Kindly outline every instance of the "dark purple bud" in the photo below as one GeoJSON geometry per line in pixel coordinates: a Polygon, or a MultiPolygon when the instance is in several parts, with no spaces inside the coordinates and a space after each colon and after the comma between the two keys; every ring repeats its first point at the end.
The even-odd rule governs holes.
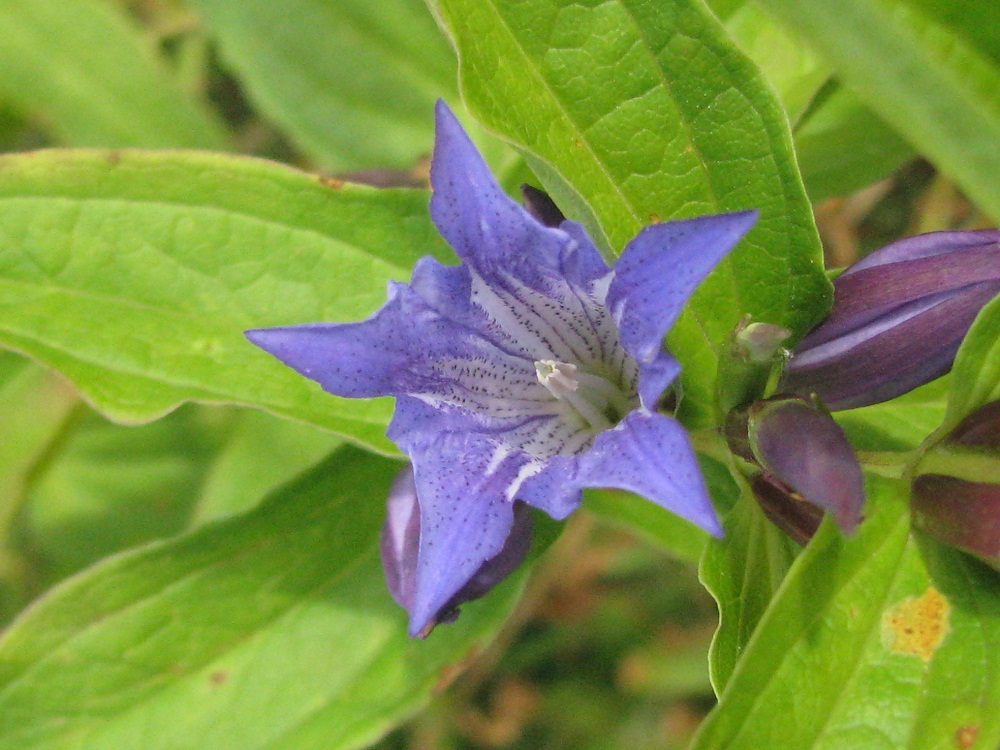
{"type": "Polygon", "coordinates": [[[863,475],[854,451],[843,432],[830,415],[806,399],[793,396],[780,396],[753,404],[749,411],[748,425],[750,446],[756,461],[770,483],[830,513],[843,533],[851,534],[860,521],[864,497],[863,475]]]}
{"type": "Polygon", "coordinates": [[[910,237],[888,245],[850,267],[834,281],[834,304],[830,316],[798,344],[784,373],[780,389],[806,395],[815,394],[833,411],[870,405],[895,398],[948,372],[961,341],[981,308],[1000,292],[1000,230],[937,232],[910,237]]]}
{"type": "MultiPolygon", "coordinates": [[[[380,540],[380,553],[387,586],[393,599],[408,612],[412,612],[420,538],[420,514],[412,467],[408,463],[399,473],[391,486],[387,500],[387,513],[380,540]]],[[[515,501],[511,532],[499,553],[484,563],[468,581],[440,610],[418,637],[426,637],[435,625],[455,621],[462,604],[482,597],[514,571],[524,560],[531,546],[532,522],[528,506],[515,501]]]]}
{"type": "Polygon", "coordinates": [[[786,487],[780,482],[764,474],[759,474],[751,479],[751,489],[759,505],[767,518],[775,525],[801,546],[805,546],[816,532],[822,520],[823,512],[819,507],[805,500],[802,496],[786,487]]]}
{"type": "Polygon", "coordinates": [[[1000,571],[1000,485],[976,483],[955,477],[933,474],[917,476],[914,482],[911,504],[912,516],[916,526],[945,544],[956,547],[975,556],[1000,571]]]}
{"type": "Polygon", "coordinates": [[[559,227],[566,218],[546,192],[527,184],[522,184],[520,189],[522,196],[522,203],[530,215],[543,225],[549,227],[559,227]]]}
{"type": "Polygon", "coordinates": [[[971,447],[1000,449],[1000,401],[994,401],[983,406],[970,414],[955,427],[945,440],[951,444],[971,447]]]}

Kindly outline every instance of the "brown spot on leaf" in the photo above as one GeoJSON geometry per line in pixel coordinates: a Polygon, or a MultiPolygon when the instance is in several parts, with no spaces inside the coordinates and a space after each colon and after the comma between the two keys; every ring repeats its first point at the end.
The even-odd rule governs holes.
{"type": "Polygon", "coordinates": [[[649,214],[649,219],[650,223],[659,223],[661,220],[658,214],[654,213],[649,214]]]}
{"type": "Polygon", "coordinates": [[[963,726],[956,731],[955,738],[955,746],[961,750],[967,750],[972,747],[979,735],[979,726],[963,726]]]}
{"type": "Polygon", "coordinates": [[[219,670],[214,672],[209,676],[209,680],[212,685],[219,686],[223,685],[228,680],[229,676],[228,672],[219,670]]]}
{"type": "Polygon", "coordinates": [[[922,596],[905,599],[886,611],[882,618],[883,634],[883,641],[888,649],[897,653],[917,656],[925,662],[930,660],[948,632],[950,605],[937,589],[930,587],[922,596]]]}
{"type": "Polygon", "coordinates": [[[344,181],[336,178],[325,176],[320,176],[319,179],[320,183],[326,187],[336,190],[342,188],[344,184],[344,181]]]}
{"type": "Polygon", "coordinates": [[[108,165],[113,167],[118,165],[122,159],[122,155],[121,151],[117,150],[107,150],[104,155],[108,165]]]}

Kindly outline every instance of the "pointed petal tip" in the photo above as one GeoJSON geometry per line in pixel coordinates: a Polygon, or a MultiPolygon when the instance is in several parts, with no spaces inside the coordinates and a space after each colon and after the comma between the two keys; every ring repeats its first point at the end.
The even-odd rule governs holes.
{"type": "Polygon", "coordinates": [[[447,127],[459,125],[457,118],[454,113],[444,100],[440,98],[435,102],[435,114],[436,126],[439,128],[443,126],[447,127]]]}
{"type": "Polygon", "coordinates": [[[244,330],[244,335],[247,340],[259,348],[273,355],[279,337],[276,334],[284,329],[278,328],[260,328],[244,330]]]}

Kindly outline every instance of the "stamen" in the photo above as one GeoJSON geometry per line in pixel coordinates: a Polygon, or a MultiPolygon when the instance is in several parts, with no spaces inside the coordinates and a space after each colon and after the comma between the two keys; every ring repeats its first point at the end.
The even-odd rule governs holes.
{"type": "Polygon", "coordinates": [[[625,403],[624,394],[605,378],[579,371],[577,365],[553,360],[539,360],[534,363],[539,382],[556,398],[570,405],[593,429],[601,431],[612,428],[613,423],[606,413],[609,403],[617,406],[625,403]]]}
{"type": "Polygon", "coordinates": [[[569,363],[559,362],[552,360],[539,360],[534,363],[538,380],[556,399],[562,399],[578,389],[579,384],[576,378],[577,366],[569,363]]]}

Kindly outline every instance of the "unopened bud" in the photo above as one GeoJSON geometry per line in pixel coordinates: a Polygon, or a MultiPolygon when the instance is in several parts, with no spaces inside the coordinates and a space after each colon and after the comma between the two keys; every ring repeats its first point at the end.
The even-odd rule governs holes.
{"type": "Polygon", "coordinates": [[[894,398],[949,372],[960,343],[982,307],[1000,292],[1000,233],[996,230],[936,232],[907,238],[888,245],[850,267],[834,281],[834,303],[830,316],[795,347],[780,386],[784,390],[806,395],[815,394],[833,411],[870,405],[894,398]]]}
{"type": "Polygon", "coordinates": [[[728,413],[763,396],[773,373],[788,356],[783,344],[792,333],[788,328],[764,322],[752,322],[747,315],[733,330],[728,338],[727,345],[720,353],[716,383],[716,400],[723,413],[728,413]]]}
{"type": "Polygon", "coordinates": [[[946,442],[956,445],[972,447],[1000,449],[1000,401],[994,401],[983,406],[970,414],[955,427],[946,439],[946,442]]]}
{"type": "Polygon", "coordinates": [[[917,476],[913,484],[911,508],[914,525],[943,542],[973,555],[1000,571],[1000,485],[977,483],[955,477],[933,474],[917,476]]]}
{"type": "Polygon", "coordinates": [[[541,224],[548,227],[559,227],[566,218],[549,195],[544,191],[527,184],[521,184],[522,203],[527,212],[541,224]]]}
{"type": "Polygon", "coordinates": [[[822,520],[823,512],[818,506],[806,500],[798,493],[789,489],[779,481],[762,473],[752,478],[751,489],[758,504],[768,519],[799,545],[805,546],[816,532],[822,520]]]}
{"type": "MultiPolygon", "coordinates": [[[[392,598],[402,607],[412,614],[420,540],[420,511],[412,467],[408,463],[399,473],[391,486],[387,500],[387,516],[381,532],[380,551],[386,583],[392,598]]],[[[459,591],[443,606],[418,637],[426,637],[435,625],[454,621],[458,615],[460,606],[483,596],[513,572],[524,560],[531,546],[532,522],[528,506],[516,501],[513,510],[513,524],[505,544],[496,555],[482,564],[459,591]]]]}
{"type": "Polygon", "coordinates": [[[829,513],[844,533],[852,533],[860,521],[864,498],[863,476],[856,455],[846,436],[830,415],[805,398],[791,396],[780,396],[753,404],[748,411],[748,427],[750,448],[768,483],[785,491],[791,500],[808,502],[829,513]]]}

